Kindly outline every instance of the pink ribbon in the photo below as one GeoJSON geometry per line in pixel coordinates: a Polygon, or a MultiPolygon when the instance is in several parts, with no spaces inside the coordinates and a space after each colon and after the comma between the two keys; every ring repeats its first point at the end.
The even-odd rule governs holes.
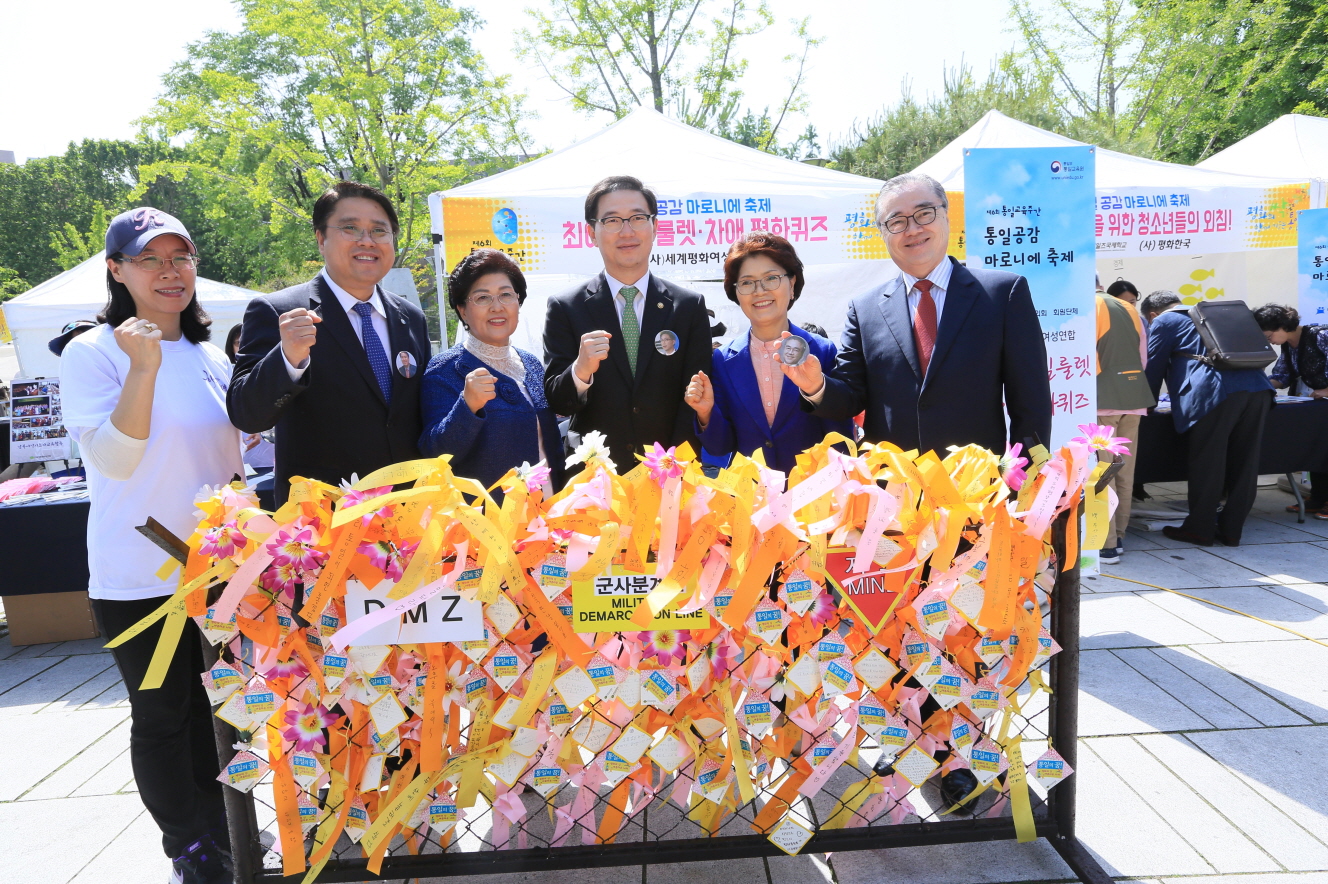
{"type": "Polygon", "coordinates": [[[816,765],[811,774],[799,788],[798,792],[808,798],[813,798],[819,793],[825,784],[844,762],[852,750],[857,745],[853,731],[857,721],[857,708],[853,705],[842,719],[849,729],[849,733],[839,744],[832,753],[816,765]]]}
{"type": "Polygon", "coordinates": [[[661,530],[655,576],[661,578],[666,577],[672,567],[676,554],[680,502],[682,486],[680,477],[674,477],[667,480],[664,487],[660,514],[661,530]]]}

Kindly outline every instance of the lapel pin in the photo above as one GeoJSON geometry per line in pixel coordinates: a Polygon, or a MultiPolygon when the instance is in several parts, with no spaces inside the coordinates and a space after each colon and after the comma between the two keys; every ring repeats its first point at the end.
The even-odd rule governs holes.
{"type": "Polygon", "coordinates": [[[663,309],[664,305],[662,302],[657,302],[657,308],[663,309]]]}

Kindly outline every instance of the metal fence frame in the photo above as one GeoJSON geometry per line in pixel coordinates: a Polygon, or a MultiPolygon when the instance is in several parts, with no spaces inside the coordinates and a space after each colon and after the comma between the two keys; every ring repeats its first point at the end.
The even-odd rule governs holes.
{"type": "MultiPolygon", "coordinates": [[[[784,853],[762,834],[604,844],[396,856],[387,857],[378,876],[367,871],[368,859],[330,860],[317,878],[317,882],[352,882],[409,878],[442,877],[778,856],[784,853]]],[[[1059,572],[1051,602],[1051,634],[1062,650],[1050,660],[1049,738],[1068,765],[1077,769],[1080,605],[1079,561],[1059,572]]],[[[821,830],[803,847],[803,854],[931,845],[1017,840],[1013,818],[999,818],[821,830]]],[[[1083,884],[1111,884],[1112,880],[1076,836],[1077,777],[1071,776],[1051,790],[1045,803],[1031,792],[1037,836],[1047,840],[1083,884]]],[[[265,884],[287,880],[278,869],[264,869],[253,794],[224,788],[235,884],[265,884]]],[[[1059,563],[1064,564],[1066,528],[1072,518],[1078,524],[1079,505],[1058,516],[1052,527],[1052,543],[1059,563]]],[[[219,759],[224,763],[232,756],[236,733],[231,726],[214,717],[214,729],[219,759]]],[[[218,657],[216,649],[203,639],[206,665],[210,666],[218,657]]]]}

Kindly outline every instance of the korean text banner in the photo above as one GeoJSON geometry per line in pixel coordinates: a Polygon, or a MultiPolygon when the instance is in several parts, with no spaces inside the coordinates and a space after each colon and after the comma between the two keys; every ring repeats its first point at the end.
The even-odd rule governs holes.
{"type": "Polygon", "coordinates": [[[1320,324],[1328,322],[1328,209],[1316,209],[1300,212],[1298,220],[1299,245],[1298,268],[1299,311],[1303,322],[1309,324],[1320,324]]]}
{"type": "MultiPolygon", "coordinates": [[[[752,230],[767,230],[785,237],[794,245],[804,263],[813,264],[887,258],[886,249],[872,218],[876,193],[865,191],[860,195],[823,198],[786,196],[764,193],[723,193],[661,194],[658,201],[657,226],[650,266],[661,275],[719,278],[730,245],[752,230]]],[[[583,216],[583,202],[574,199],[530,197],[495,198],[445,197],[442,202],[445,265],[450,268],[475,248],[491,247],[505,250],[528,273],[593,274],[602,268],[602,261],[583,216]]]]}
{"type": "Polygon", "coordinates": [[[1027,279],[1046,343],[1054,416],[1051,446],[1065,445],[1079,424],[1096,422],[1094,288],[1095,271],[1094,228],[1094,147],[1085,147],[969,149],[965,151],[965,216],[968,235],[968,266],[1017,273],[1027,279]]]}
{"type": "Polygon", "coordinates": [[[10,460],[14,463],[22,463],[69,459],[72,455],[70,441],[63,425],[59,378],[15,379],[11,384],[10,460]]]}

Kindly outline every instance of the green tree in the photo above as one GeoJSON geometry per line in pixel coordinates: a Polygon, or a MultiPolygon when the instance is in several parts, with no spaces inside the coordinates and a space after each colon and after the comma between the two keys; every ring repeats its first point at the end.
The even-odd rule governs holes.
{"type": "Polygon", "coordinates": [[[62,229],[51,233],[51,248],[56,254],[56,262],[62,270],[68,270],[103,250],[110,217],[103,203],[95,203],[92,218],[86,233],[81,233],[74,223],[65,222],[62,229]]]}
{"type": "Polygon", "coordinates": [[[16,271],[0,265],[0,303],[28,290],[32,287],[20,277],[16,271]]]}
{"type": "Polygon", "coordinates": [[[1018,120],[1053,131],[1060,129],[1065,119],[1056,109],[1049,78],[1026,71],[1012,55],[1006,55],[980,84],[966,65],[947,71],[941,95],[915,99],[906,81],[903,99],[862,126],[856,125],[846,140],[834,146],[831,152],[835,168],[860,175],[885,179],[915,169],[994,109],[1018,120]]]}
{"type": "Polygon", "coordinates": [[[343,178],[377,185],[396,202],[403,223],[397,261],[404,264],[426,247],[428,236],[427,194],[509,165],[525,154],[521,99],[506,94],[506,80],[492,76],[469,40],[480,19],[444,0],[238,0],[245,21],[237,34],[213,32],[189,47],[188,60],[177,64],[165,77],[165,92],[143,126],[151,135],[187,141],[188,156],[160,161],[143,170],[144,177],[165,176],[206,191],[206,216],[228,239],[262,251],[252,278],[256,283],[297,270],[313,251],[308,226],[313,202],[327,186],[343,178]]]}

